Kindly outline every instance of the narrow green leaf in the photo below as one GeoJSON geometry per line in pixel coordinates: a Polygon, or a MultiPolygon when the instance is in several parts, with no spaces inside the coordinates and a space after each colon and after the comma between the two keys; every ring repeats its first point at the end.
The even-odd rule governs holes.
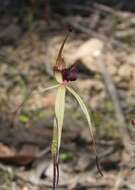
{"type": "Polygon", "coordinates": [[[79,104],[87,120],[89,127],[90,133],[93,143],[93,149],[95,153],[96,159],[96,163],[98,170],[101,175],[103,175],[100,169],[98,162],[98,158],[96,149],[96,145],[94,137],[92,128],[92,124],[91,120],[90,115],[87,108],[85,104],[79,95],[71,88],[67,86],[68,87],[66,87],[71,94],[75,97],[79,104]]]}
{"type": "Polygon", "coordinates": [[[66,89],[64,85],[60,85],[58,88],[57,95],[56,94],[55,109],[55,114],[58,126],[58,149],[59,151],[61,141],[61,137],[63,122],[64,117],[65,103],[65,97],[66,89]]]}

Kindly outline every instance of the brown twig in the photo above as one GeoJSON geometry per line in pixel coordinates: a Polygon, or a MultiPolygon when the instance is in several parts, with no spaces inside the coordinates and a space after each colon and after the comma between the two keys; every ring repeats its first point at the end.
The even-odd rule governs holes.
{"type": "Polygon", "coordinates": [[[98,66],[100,69],[103,79],[104,79],[107,90],[110,96],[114,106],[115,112],[116,117],[118,122],[120,126],[119,128],[119,132],[120,132],[123,143],[123,144],[128,152],[129,153],[132,149],[129,143],[130,139],[127,128],[127,124],[124,116],[123,111],[121,107],[119,97],[116,89],[111,76],[105,64],[104,58],[104,54],[101,52],[99,56],[96,56],[96,61],[98,65],[98,66]]]}

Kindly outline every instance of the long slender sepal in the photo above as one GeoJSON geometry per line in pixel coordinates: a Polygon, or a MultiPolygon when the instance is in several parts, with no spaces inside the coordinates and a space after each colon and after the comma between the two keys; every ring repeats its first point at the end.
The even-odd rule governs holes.
{"type": "Polygon", "coordinates": [[[54,89],[60,86],[60,84],[58,84],[53,86],[45,88],[44,88],[38,91],[40,92],[37,93],[43,93],[50,90],[54,89]]]}
{"type": "Polygon", "coordinates": [[[61,140],[61,136],[63,123],[64,117],[65,103],[65,99],[66,87],[64,85],[60,85],[58,88],[58,89],[55,102],[55,114],[58,125],[58,149],[59,151],[61,140]]]}
{"type": "MultiPolygon", "coordinates": [[[[19,104],[14,112],[13,111],[12,118],[11,127],[15,126],[14,125],[17,114],[19,114],[20,113],[22,108],[29,99],[33,96],[34,92],[35,91],[32,91],[28,93],[25,97],[21,104],[19,104]]],[[[58,83],[57,85],[56,85],[42,89],[38,92],[40,93],[38,94],[43,93],[50,90],[54,89],[60,86],[58,83]]]]}
{"type": "Polygon", "coordinates": [[[66,67],[65,62],[63,58],[62,53],[64,46],[70,32],[70,30],[66,35],[65,39],[64,39],[59,51],[56,61],[56,62],[53,68],[54,72],[54,76],[56,80],[58,83],[62,83],[63,81],[63,77],[62,72],[65,67],[66,67]]]}
{"type": "Polygon", "coordinates": [[[103,176],[102,172],[99,166],[98,158],[97,154],[96,145],[94,137],[92,128],[92,124],[91,120],[90,115],[87,108],[82,99],[73,89],[67,86],[68,87],[66,87],[69,92],[75,97],[81,108],[87,120],[89,127],[91,138],[93,142],[93,149],[95,153],[96,158],[96,162],[97,168],[100,174],[103,176]]]}
{"type": "Polygon", "coordinates": [[[69,31],[66,35],[66,36],[63,41],[58,54],[56,61],[55,67],[59,68],[61,65],[62,64],[64,63],[60,62],[63,60],[61,60],[62,56],[62,52],[66,41],[69,35],[69,31]]]}
{"type": "Polygon", "coordinates": [[[54,119],[53,135],[52,145],[51,148],[53,163],[53,190],[55,190],[56,187],[59,179],[59,172],[58,157],[58,125],[56,117],[54,119]]]}
{"type": "Polygon", "coordinates": [[[59,152],[61,140],[61,136],[63,123],[64,116],[65,104],[65,97],[66,89],[64,85],[60,85],[57,92],[55,104],[55,115],[54,122],[53,135],[52,146],[51,151],[52,149],[53,166],[53,190],[55,190],[56,186],[58,185],[59,179],[59,152]]]}

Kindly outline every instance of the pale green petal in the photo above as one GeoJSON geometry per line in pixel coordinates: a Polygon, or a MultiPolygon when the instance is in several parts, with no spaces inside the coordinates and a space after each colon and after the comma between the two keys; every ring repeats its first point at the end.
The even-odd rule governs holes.
{"type": "Polygon", "coordinates": [[[50,90],[54,89],[60,86],[60,84],[58,84],[50,87],[39,89],[39,92],[36,93],[43,93],[50,90]]]}
{"type": "Polygon", "coordinates": [[[64,85],[60,85],[58,88],[57,95],[56,94],[55,109],[55,115],[57,123],[58,129],[58,149],[59,151],[61,141],[61,137],[63,122],[64,117],[65,103],[65,97],[66,89],[64,85]]]}
{"type": "Polygon", "coordinates": [[[46,92],[46,91],[54,89],[60,86],[59,85],[58,83],[57,85],[56,85],[42,89],[39,90],[39,92],[32,91],[26,95],[24,99],[20,105],[18,105],[18,106],[14,112],[13,113],[12,125],[14,126],[15,120],[15,119],[18,113],[19,114],[20,113],[22,108],[26,103],[33,95],[37,93],[37,94],[46,92]]]}
{"type": "Polygon", "coordinates": [[[58,83],[62,83],[63,81],[63,77],[61,71],[54,71],[54,77],[58,83]]]}

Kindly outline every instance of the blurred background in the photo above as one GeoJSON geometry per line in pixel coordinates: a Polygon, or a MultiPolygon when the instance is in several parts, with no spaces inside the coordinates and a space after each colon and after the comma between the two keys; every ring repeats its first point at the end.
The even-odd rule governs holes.
{"type": "Polygon", "coordinates": [[[50,149],[52,137],[54,110],[54,106],[56,90],[49,91],[41,94],[40,90],[55,84],[52,68],[55,62],[59,49],[67,31],[71,27],[73,31],[66,42],[63,53],[67,66],[77,63],[78,73],[78,80],[70,83],[72,87],[80,94],[87,106],[90,112],[94,127],[94,132],[100,164],[104,177],[101,177],[97,169],[89,131],[85,118],[76,101],[67,92],[66,103],[66,107],[62,138],[62,142],[60,154],[60,179],[58,189],[66,190],[135,190],[135,78],[135,1],[122,0],[61,0],[0,0],[0,190],[16,190],[51,189],[53,176],[52,167],[52,161],[50,149]],[[34,94],[22,105],[23,100],[34,90],[34,94]],[[16,109],[21,104],[21,108],[14,117],[16,109]]]}

